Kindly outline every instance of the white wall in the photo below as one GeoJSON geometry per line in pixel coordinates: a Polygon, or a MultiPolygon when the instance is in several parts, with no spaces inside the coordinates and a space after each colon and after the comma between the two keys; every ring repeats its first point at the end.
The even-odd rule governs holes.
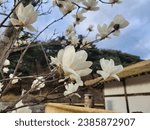
{"type": "MultiPolygon", "coordinates": [[[[127,94],[141,93],[145,93],[150,92],[150,75],[143,75],[143,76],[127,78],[126,81],[127,94]]],[[[149,112],[150,114],[150,96],[128,96],[128,100],[130,112],[134,112],[139,111],[146,112],[144,113],[149,112]]],[[[105,97],[105,108],[108,110],[112,110],[116,112],[127,112],[126,107],[125,97],[105,97]]],[[[114,81],[103,84],[105,85],[104,86],[104,96],[110,95],[123,94],[124,94],[124,91],[122,82],[114,81]]]]}
{"type": "Polygon", "coordinates": [[[133,97],[128,97],[129,105],[130,112],[134,112],[139,111],[146,113],[150,113],[150,96],[131,96],[133,97]]]}
{"type": "Polygon", "coordinates": [[[137,93],[150,92],[150,75],[143,75],[143,76],[128,78],[126,79],[127,91],[127,93],[137,93]]]}
{"type": "Polygon", "coordinates": [[[124,94],[124,90],[123,87],[122,82],[114,81],[110,82],[104,84],[105,87],[104,91],[104,95],[108,95],[119,94],[124,94]]]}
{"type": "Polygon", "coordinates": [[[122,112],[126,113],[127,112],[126,108],[125,97],[106,97],[105,100],[105,108],[106,110],[110,110],[116,112],[122,112]]]}

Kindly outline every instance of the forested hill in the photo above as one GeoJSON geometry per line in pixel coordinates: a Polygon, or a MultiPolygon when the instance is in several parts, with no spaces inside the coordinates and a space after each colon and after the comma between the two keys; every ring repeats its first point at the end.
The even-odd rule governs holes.
{"type": "MultiPolygon", "coordinates": [[[[125,66],[141,61],[140,57],[138,56],[133,55],[125,53],[123,53],[120,51],[115,50],[111,50],[99,49],[94,46],[90,49],[86,49],[89,55],[88,60],[93,61],[94,63],[93,68],[94,70],[99,69],[100,65],[99,63],[99,59],[104,58],[108,59],[112,59],[114,60],[116,65],[119,64],[123,64],[121,65],[125,66]]],[[[43,52],[40,45],[35,47],[29,48],[29,49],[26,54],[24,58],[23,59],[22,64],[20,67],[19,71],[26,75],[29,74],[34,73],[35,71],[35,65],[36,67],[36,72],[37,70],[37,63],[41,70],[43,66],[44,70],[47,66],[45,58],[43,52]]],[[[46,54],[50,59],[50,56],[56,56],[58,51],[63,47],[59,44],[43,44],[43,46],[44,50],[46,54]]],[[[12,53],[9,58],[11,62],[11,68],[14,69],[16,65],[18,59],[20,55],[20,51],[19,51],[12,53]]]]}
{"type": "Polygon", "coordinates": [[[132,64],[142,61],[139,56],[133,55],[126,53],[120,52],[122,51],[107,49],[103,49],[91,48],[93,49],[89,49],[88,52],[89,56],[89,60],[93,61],[94,63],[94,68],[97,68],[97,65],[99,68],[98,64],[99,66],[99,59],[103,58],[108,59],[112,59],[114,60],[116,65],[121,64],[124,66],[124,67],[129,65],[132,64]]]}

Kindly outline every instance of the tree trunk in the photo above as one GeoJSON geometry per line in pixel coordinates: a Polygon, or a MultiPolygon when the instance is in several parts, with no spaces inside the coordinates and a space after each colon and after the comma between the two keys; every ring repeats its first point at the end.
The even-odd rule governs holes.
{"type": "MultiPolygon", "coordinates": [[[[10,21],[8,25],[8,26],[4,32],[3,35],[4,36],[1,40],[0,38],[0,70],[2,69],[4,61],[8,58],[9,55],[12,50],[13,45],[15,42],[17,38],[21,31],[21,29],[15,29],[11,23],[10,21]]],[[[31,0],[24,0],[22,1],[25,6],[29,4],[29,3],[33,1],[31,0]]],[[[15,16],[15,13],[13,13],[13,16],[15,16]]]]}
{"type": "Polygon", "coordinates": [[[9,23],[8,26],[12,26],[7,28],[6,29],[4,33],[3,32],[3,37],[0,41],[0,70],[2,69],[4,61],[7,59],[12,49],[13,45],[21,31],[21,29],[18,29],[18,30],[13,27],[11,23],[9,23]]]}

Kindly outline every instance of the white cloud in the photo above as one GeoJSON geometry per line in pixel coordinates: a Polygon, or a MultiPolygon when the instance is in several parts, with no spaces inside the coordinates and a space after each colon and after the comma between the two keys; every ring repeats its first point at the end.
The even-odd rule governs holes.
{"type": "MultiPolygon", "coordinates": [[[[131,23],[128,27],[121,31],[121,35],[118,37],[114,37],[113,36],[111,40],[105,40],[98,44],[97,44],[99,47],[106,48],[121,50],[121,51],[133,54],[138,55],[145,59],[145,58],[149,57],[150,47],[149,32],[150,24],[149,26],[150,20],[149,14],[150,10],[149,6],[150,4],[150,0],[121,0],[123,1],[121,4],[115,5],[112,8],[111,5],[101,4],[100,2],[100,11],[98,12],[93,12],[87,13],[88,17],[85,21],[81,23],[81,25],[77,27],[79,34],[86,34],[86,28],[91,24],[95,26],[95,31],[97,28],[97,24],[109,23],[116,14],[121,14],[131,23]]],[[[59,35],[61,35],[63,31],[64,32],[68,25],[72,24],[74,20],[73,21],[72,15],[70,15],[66,17],[61,21],[55,24],[49,28],[43,33],[42,32],[41,36],[38,38],[44,40],[52,35],[55,28],[59,35]]],[[[37,19],[39,20],[35,24],[39,31],[43,29],[47,25],[54,20],[59,18],[63,15],[59,12],[59,10],[57,7],[53,10],[52,8],[52,13],[49,15],[43,16],[40,18],[37,19]]],[[[47,4],[41,9],[46,10],[52,5],[48,4],[47,4]]],[[[94,38],[94,34],[90,36],[94,38]]],[[[97,32],[96,30],[95,33],[97,32]]]]}
{"type": "Polygon", "coordinates": [[[150,54],[146,54],[148,55],[145,55],[144,59],[146,60],[150,60],[150,54]]]}

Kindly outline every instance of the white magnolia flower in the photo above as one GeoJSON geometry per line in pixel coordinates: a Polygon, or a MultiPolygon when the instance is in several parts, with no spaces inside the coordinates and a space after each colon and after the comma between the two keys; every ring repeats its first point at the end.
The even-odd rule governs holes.
{"type": "MultiPolygon", "coordinates": [[[[24,107],[20,108],[16,110],[12,111],[12,113],[31,113],[33,111],[28,107],[24,107]]],[[[25,105],[22,103],[22,100],[18,102],[15,106],[15,108],[17,108],[25,105]]]]}
{"type": "Polygon", "coordinates": [[[19,39],[18,42],[19,45],[22,45],[22,40],[19,39]]]}
{"type": "Polygon", "coordinates": [[[23,40],[22,43],[22,45],[24,45],[28,44],[26,40],[23,40]]]}
{"type": "Polygon", "coordinates": [[[129,24],[129,22],[123,18],[124,17],[120,15],[116,15],[113,20],[109,26],[109,30],[111,31],[115,29],[115,33],[114,31],[113,35],[118,36],[119,36],[120,32],[120,29],[127,27],[129,24]]]}
{"type": "Polygon", "coordinates": [[[77,36],[73,36],[72,38],[71,36],[71,45],[75,46],[76,48],[77,44],[78,46],[79,40],[77,36]]]}
{"type": "Polygon", "coordinates": [[[99,34],[96,35],[99,36],[102,38],[108,37],[107,36],[110,32],[109,28],[108,27],[106,24],[101,25],[103,26],[98,25],[97,27],[99,34]]]}
{"type": "Polygon", "coordinates": [[[9,69],[10,68],[4,67],[3,69],[3,73],[8,73],[9,69]]]}
{"type": "Polygon", "coordinates": [[[66,30],[65,33],[65,34],[69,39],[72,35],[76,35],[74,34],[76,33],[74,28],[73,25],[69,25],[66,30]]]}
{"type": "Polygon", "coordinates": [[[22,97],[24,95],[27,90],[24,90],[23,88],[21,95],[22,97]]]}
{"type": "Polygon", "coordinates": [[[21,46],[22,45],[27,45],[31,43],[31,41],[29,40],[17,40],[16,42],[15,40],[14,46],[17,47],[21,46]]]}
{"type": "Polygon", "coordinates": [[[109,2],[113,5],[114,4],[118,4],[123,2],[120,0],[109,0],[109,2]]]}
{"type": "Polygon", "coordinates": [[[0,92],[1,92],[3,87],[5,86],[0,82],[0,92]]]}
{"type": "Polygon", "coordinates": [[[65,49],[60,50],[58,53],[56,58],[52,57],[51,58],[51,62],[52,60],[51,64],[54,64],[61,68],[63,70],[65,78],[69,78],[75,80],[78,84],[78,85],[82,86],[83,84],[83,80],[82,82],[81,77],[85,76],[91,73],[92,70],[89,68],[92,64],[92,62],[88,61],[86,61],[88,56],[89,55],[85,52],[87,51],[81,50],[77,52],[75,52],[75,50],[74,46],[68,46],[66,47],[65,48],[65,49]]]}
{"type": "Polygon", "coordinates": [[[75,20],[75,24],[80,24],[80,22],[82,22],[86,17],[83,16],[82,13],[78,13],[72,16],[74,17],[76,21],[75,20]]]}
{"type": "Polygon", "coordinates": [[[84,1],[86,0],[69,0],[72,2],[79,3],[84,1]]]}
{"type": "Polygon", "coordinates": [[[29,31],[34,32],[37,30],[31,25],[37,20],[38,13],[35,11],[34,12],[34,8],[32,4],[30,4],[25,7],[24,6],[21,2],[16,10],[16,15],[18,19],[12,18],[11,19],[12,24],[15,26],[21,26],[26,27],[29,31]]]}
{"type": "Polygon", "coordinates": [[[53,6],[57,6],[59,1],[60,0],[52,0],[52,4],[53,6]]]}
{"type": "Polygon", "coordinates": [[[7,59],[6,59],[3,65],[6,66],[10,65],[10,61],[7,59]]]}
{"type": "Polygon", "coordinates": [[[85,38],[82,40],[82,45],[81,43],[80,48],[91,48],[91,44],[89,43],[91,43],[89,39],[85,38]]]}
{"type": "Polygon", "coordinates": [[[15,41],[14,46],[15,47],[19,47],[19,45],[20,45],[18,41],[15,41]]]}
{"type": "Polygon", "coordinates": [[[37,77],[36,80],[33,81],[31,87],[32,89],[39,90],[44,87],[45,87],[45,80],[43,76],[39,76],[41,77],[37,77]]]}
{"type": "Polygon", "coordinates": [[[71,83],[66,85],[65,86],[66,91],[64,92],[64,96],[68,96],[67,95],[71,96],[76,95],[76,96],[81,97],[78,93],[74,93],[78,90],[79,86],[80,85],[71,83]]]}
{"type": "Polygon", "coordinates": [[[18,77],[13,75],[14,74],[10,74],[9,77],[10,78],[13,80],[11,82],[11,84],[15,84],[18,83],[19,79],[18,77]],[[12,78],[13,78],[14,79],[12,79],[12,78]]]}
{"type": "Polygon", "coordinates": [[[52,5],[55,6],[59,6],[57,7],[62,8],[64,3],[67,1],[59,0],[52,0],[52,5]]]}
{"type": "Polygon", "coordinates": [[[66,40],[62,40],[59,42],[63,45],[65,45],[67,41],[66,40]]]}
{"type": "Polygon", "coordinates": [[[94,0],[85,0],[81,3],[85,6],[86,6],[86,10],[95,11],[99,10],[99,7],[97,7],[98,3],[98,1],[94,0]]]}
{"type": "Polygon", "coordinates": [[[98,70],[97,73],[101,75],[104,79],[105,80],[109,77],[113,77],[117,79],[119,81],[120,81],[119,76],[118,78],[117,73],[121,72],[123,70],[123,66],[121,65],[119,65],[115,66],[114,61],[112,59],[108,60],[105,60],[103,57],[101,60],[100,58],[100,63],[102,70],[98,70]]]}
{"type": "Polygon", "coordinates": [[[93,25],[89,25],[89,26],[86,30],[90,32],[92,32],[94,27],[93,25]]]}
{"type": "Polygon", "coordinates": [[[62,7],[59,8],[61,12],[65,15],[69,13],[76,7],[73,6],[75,5],[70,2],[66,2],[62,1],[62,7]]]}

